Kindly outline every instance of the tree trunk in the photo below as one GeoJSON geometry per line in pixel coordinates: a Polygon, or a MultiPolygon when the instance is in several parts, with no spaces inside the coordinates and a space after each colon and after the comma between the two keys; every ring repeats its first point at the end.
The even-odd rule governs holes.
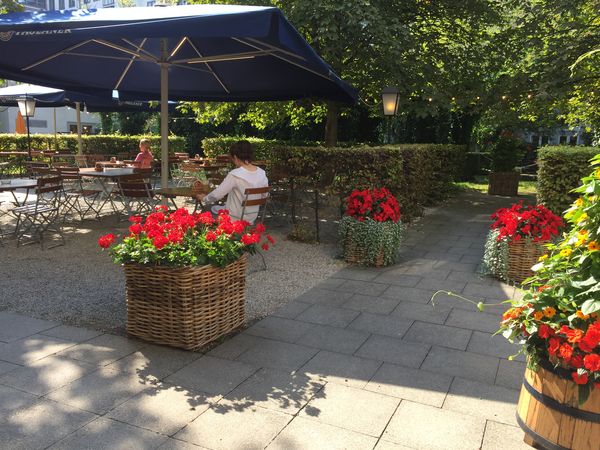
{"type": "Polygon", "coordinates": [[[325,147],[333,147],[337,145],[338,133],[338,128],[340,111],[340,107],[338,103],[332,101],[328,101],[327,118],[325,129],[325,147]]]}

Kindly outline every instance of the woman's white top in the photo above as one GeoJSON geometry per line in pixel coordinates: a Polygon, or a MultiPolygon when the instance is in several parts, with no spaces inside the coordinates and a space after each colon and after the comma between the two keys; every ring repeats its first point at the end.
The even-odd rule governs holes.
{"type": "MultiPolygon", "coordinates": [[[[256,171],[250,171],[242,167],[239,167],[229,172],[221,184],[204,198],[203,203],[210,204],[215,202],[227,195],[225,206],[233,220],[240,220],[243,208],[242,204],[245,198],[245,189],[250,188],[257,188],[269,186],[265,171],[257,166],[256,171]]],[[[258,215],[259,210],[259,206],[249,206],[245,208],[243,219],[251,223],[255,221],[258,215]]],[[[249,196],[249,200],[259,199],[268,194],[257,194],[249,196]]]]}

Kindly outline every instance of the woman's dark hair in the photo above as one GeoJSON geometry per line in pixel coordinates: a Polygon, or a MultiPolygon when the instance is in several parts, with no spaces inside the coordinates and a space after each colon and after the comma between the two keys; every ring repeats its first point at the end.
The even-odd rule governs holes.
{"type": "Polygon", "coordinates": [[[240,160],[244,162],[249,163],[254,160],[254,150],[251,143],[246,140],[241,140],[231,145],[229,152],[231,156],[236,156],[240,160]]]}

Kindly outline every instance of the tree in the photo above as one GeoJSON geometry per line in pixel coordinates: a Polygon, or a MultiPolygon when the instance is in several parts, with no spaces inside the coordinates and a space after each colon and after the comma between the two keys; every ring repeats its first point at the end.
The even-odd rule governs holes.
{"type": "Polygon", "coordinates": [[[10,12],[19,12],[24,11],[24,7],[15,0],[0,0],[0,14],[2,14],[10,12]]]}

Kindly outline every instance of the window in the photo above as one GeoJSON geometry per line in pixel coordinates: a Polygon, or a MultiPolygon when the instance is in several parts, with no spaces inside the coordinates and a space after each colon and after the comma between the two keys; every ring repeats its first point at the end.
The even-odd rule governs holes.
{"type": "Polygon", "coordinates": [[[69,8],[75,8],[75,0],[69,0],[69,8]]]}
{"type": "Polygon", "coordinates": [[[559,138],[559,144],[561,145],[565,145],[567,142],[567,136],[565,135],[561,135],[559,138]]]}
{"type": "Polygon", "coordinates": [[[29,126],[32,128],[46,128],[47,126],[47,122],[46,120],[42,120],[30,119],[29,122],[29,126]]]}
{"type": "Polygon", "coordinates": [[[570,139],[569,144],[575,146],[573,145],[577,145],[577,141],[578,137],[577,135],[572,135],[574,136],[570,136],[570,139]]]}
{"type": "Polygon", "coordinates": [[[58,3],[59,8],[60,10],[64,10],[65,8],[65,1],[63,0],[59,0],[58,3]]]}
{"type": "Polygon", "coordinates": [[[539,144],[539,139],[540,139],[539,135],[532,135],[531,142],[534,146],[538,146],[539,144]]]}
{"type": "Polygon", "coordinates": [[[151,1],[147,1],[146,4],[147,7],[151,7],[155,5],[155,1],[153,0],[149,0],[151,1]]]}
{"type": "Polygon", "coordinates": [[[114,7],[115,1],[113,0],[102,0],[102,3],[103,7],[114,7]]]}
{"type": "Polygon", "coordinates": [[[50,10],[54,10],[56,9],[55,4],[55,0],[49,0],[48,5],[48,9],[50,10]]]}
{"type": "Polygon", "coordinates": [[[542,136],[541,141],[541,145],[543,146],[548,145],[549,139],[549,137],[547,136],[542,136]]]}

